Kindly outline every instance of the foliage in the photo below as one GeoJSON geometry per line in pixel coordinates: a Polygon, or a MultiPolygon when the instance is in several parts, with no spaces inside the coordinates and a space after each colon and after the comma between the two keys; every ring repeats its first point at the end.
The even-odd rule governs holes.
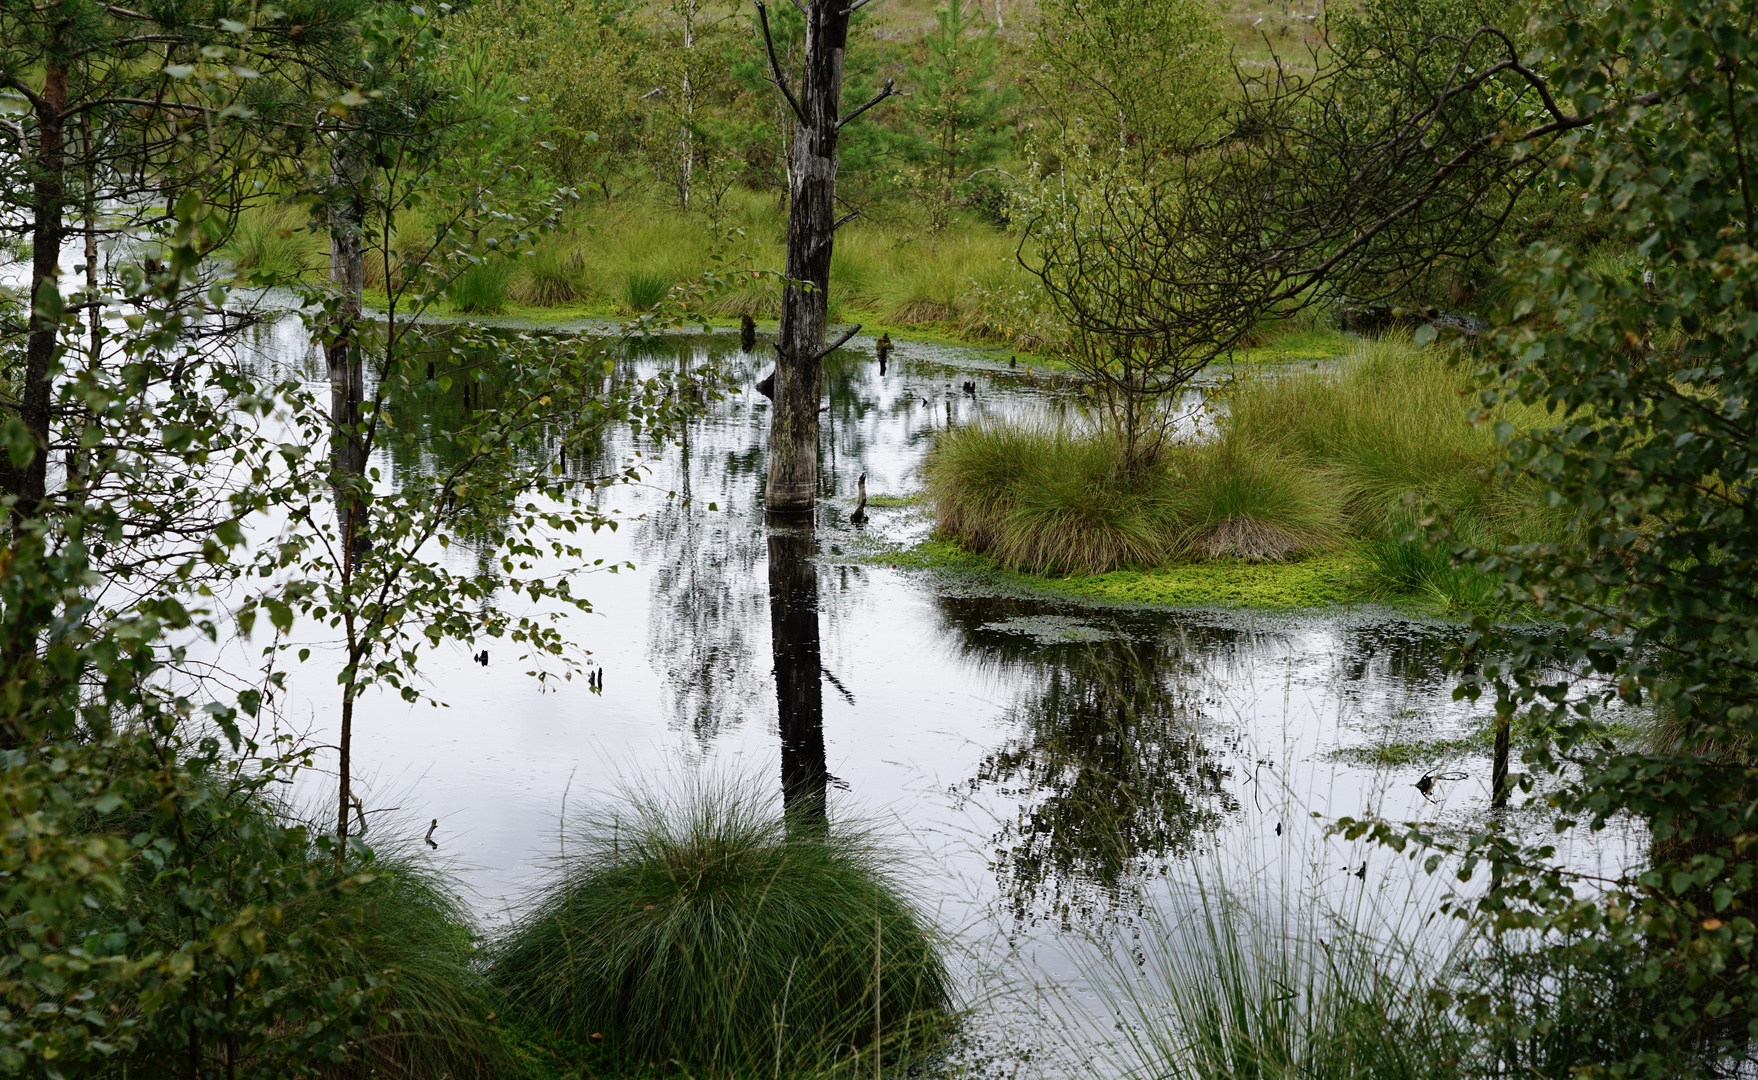
{"type": "Polygon", "coordinates": [[[1206,0],[1152,0],[1143,4],[1122,0],[1050,0],[1041,7],[1041,20],[1033,46],[1033,89],[1054,120],[1058,152],[1066,156],[1074,147],[1089,146],[1096,156],[1125,158],[1137,169],[1148,169],[1159,155],[1201,140],[1215,124],[1228,79],[1226,43],[1218,25],[1220,11],[1206,0]]]}
{"type": "MultiPolygon", "coordinates": [[[[184,333],[220,295],[190,295],[201,237],[199,205],[185,197],[158,273],[128,275],[134,319],[98,342],[128,363],[83,365],[58,381],[63,400],[81,403],[94,438],[84,474],[93,496],[27,506],[8,495],[6,545],[0,553],[0,743],[0,921],[0,1074],[98,1076],[166,1066],[195,1077],[310,1075],[349,1061],[395,994],[396,974],[357,959],[372,933],[354,897],[373,881],[365,849],[339,860],[330,842],[265,811],[265,793],[303,765],[306,757],[280,744],[254,741],[252,721],[277,679],[233,685],[228,698],[196,699],[174,690],[189,641],[217,638],[214,615],[198,605],[245,539],[237,519],[267,504],[249,485],[191,496],[189,476],[223,453],[248,477],[266,475],[283,450],[250,442],[253,418],[276,408],[286,387],[258,387],[229,365],[207,366],[201,339],[184,333]],[[134,577],[140,592],[105,604],[99,587],[105,574],[134,577]],[[194,550],[161,547],[158,531],[168,527],[203,531],[194,550]]],[[[7,453],[19,463],[36,450],[29,434],[13,423],[4,429],[7,453]]],[[[83,336],[77,313],[41,304],[38,314],[76,338],[83,336]]]]}
{"type": "Polygon", "coordinates": [[[633,794],[626,808],[606,808],[572,825],[551,884],[497,947],[493,975],[515,1009],[580,1041],[601,1033],[617,1056],[629,1065],[670,1061],[720,1074],[827,1069],[859,1055],[917,1053],[948,1024],[949,982],[925,919],[894,885],[886,868],[890,856],[869,838],[842,826],[827,833],[797,826],[742,789],[701,784],[678,797],[633,794]]]}
{"type": "Polygon", "coordinates": [[[927,61],[914,69],[915,85],[906,91],[905,123],[896,139],[904,160],[925,170],[921,186],[929,201],[930,232],[939,233],[950,223],[951,210],[975,173],[991,165],[1011,142],[1001,121],[1015,104],[1018,92],[1009,84],[994,85],[997,61],[996,28],[973,35],[966,21],[963,3],[950,3],[935,9],[936,31],[929,37],[927,61]]]}
{"type": "MultiPolygon", "coordinates": [[[[1758,102],[1749,6],[1691,0],[1675,4],[1565,4],[1540,17],[1537,45],[1550,55],[1549,85],[1591,117],[1548,162],[1559,180],[1582,185],[1588,211],[1635,244],[1653,272],[1652,283],[1570,247],[1540,241],[1510,263],[1509,325],[1497,334],[1492,408],[1506,399],[1555,411],[1543,425],[1501,424],[1513,469],[1531,476],[1568,513],[1583,542],[1457,548],[1555,624],[1516,633],[1484,620],[1475,625],[1471,655],[1498,657],[1465,675],[1460,694],[1491,697],[1504,720],[1519,714],[1543,736],[1526,753],[1560,833],[1631,819],[1652,831],[1650,859],[1610,880],[1582,881],[1549,844],[1485,829],[1454,846],[1421,829],[1347,820],[1342,826],[1405,847],[1462,853],[1461,877],[1490,862],[1496,888],[1459,907],[1480,912],[1503,932],[1529,927],[1548,935],[1539,945],[1559,968],[1606,954],[1629,957],[1625,970],[1660,993],[1637,1017],[1646,1038],[1586,1043],[1575,1067],[1604,1075],[1697,1076],[1744,1066],[1758,1028],[1758,976],[1751,970],[1754,804],[1748,767],[1758,700],[1751,643],[1758,638],[1758,545],[1752,536],[1754,379],[1758,379],[1758,306],[1751,159],[1758,102]],[[1601,726],[1608,711],[1641,703],[1671,710],[1680,736],[1671,746],[1618,747],[1601,726]]],[[[1548,1031],[1548,1019],[1512,1008],[1491,988],[1464,996],[1465,1011],[1511,1047],[1548,1031]]]]}

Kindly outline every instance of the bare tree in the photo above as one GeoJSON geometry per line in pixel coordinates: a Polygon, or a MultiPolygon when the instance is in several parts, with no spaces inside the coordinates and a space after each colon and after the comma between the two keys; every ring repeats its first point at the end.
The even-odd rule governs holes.
{"type": "Polygon", "coordinates": [[[798,96],[794,93],[776,55],[765,4],[756,4],[772,79],[790,107],[796,122],[789,173],[789,209],[783,303],[776,348],[766,505],[771,512],[805,512],[814,508],[817,483],[818,419],[824,357],[848,341],[861,327],[854,325],[826,346],[827,302],[834,232],[856,215],[836,216],[838,135],[842,127],[895,92],[890,80],[874,98],[844,116],[841,112],[841,90],[850,16],[870,0],[797,0],[806,18],[803,67],[798,96]]]}
{"type": "Polygon", "coordinates": [[[1135,461],[1151,455],[1164,428],[1160,403],[1216,359],[1236,349],[1267,315],[1317,303],[1389,301],[1437,270],[1492,250],[1522,192],[1541,174],[1544,156],[1532,151],[1593,119],[1562,110],[1540,73],[1526,66],[1509,34],[1487,26],[1467,36],[1438,35],[1412,48],[1345,50],[1312,58],[1316,74],[1302,77],[1280,68],[1260,78],[1242,78],[1225,136],[1165,154],[1149,177],[1101,164],[1077,165],[1055,185],[1040,185],[1019,253],[1071,331],[1071,361],[1102,393],[1135,461]]]}

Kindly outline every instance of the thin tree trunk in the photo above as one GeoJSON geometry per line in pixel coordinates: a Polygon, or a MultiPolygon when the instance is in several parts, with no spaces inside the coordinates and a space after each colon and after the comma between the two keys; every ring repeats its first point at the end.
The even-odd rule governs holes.
{"type": "MultiPolygon", "coordinates": [[[[350,587],[366,544],[365,513],[358,487],[365,473],[364,443],[360,428],[364,368],[359,341],[364,273],[365,164],[358,152],[345,145],[332,155],[332,201],[328,212],[331,247],[330,278],[340,298],[326,359],[331,389],[331,463],[340,535],[341,579],[344,591],[350,587]]],[[[352,724],[359,649],[352,614],[346,618],[350,666],[344,674],[341,725],[338,742],[338,869],[346,855],[351,788],[351,754],[352,724]]]]}
{"type": "Polygon", "coordinates": [[[693,135],[694,91],[691,75],[694,45],[695,0],[684,0],[683,17],[683,66],[681,82],[680,162],[679,189],[680,210],[688,211],[690,203],[694,155],[693,135]]]}
{"type": "Polygon", "coordinates": [[[332,476],[337,496],[338,525],[342,535],[346,562],[352,564],[366,537],[357,484],[365,472],[364,445],[359,429],[364,377],[359,337],[364,279],[364,164],[356,151],[339,149],[332,158],[332,183],[335,194],[328,213],[331,248],[330,280],[340,297],[331,340],[325,351],[331,391],[332,476]]]}
{"type": "Polygon", "coordinates": [[[835,224],[838,124],[849,11],[842,0],[813,0],[807,7],[804,65],[790,169],[786,270],[787,277],[779,329],[765,506],[772,512],[803,512],[814,508],[817,482],[818,409],[822,389],[822,355],[825,340],[829,278],[835,224]]]}
{"type": "Polygon", "coordinates": [[[52,58],[46,65],[43,93],[36,109],[39,139],[33,197],[31,296],[33,304],[20,406],[20,419],[36,451],[21,468],[6,461],[3,465],[7,492],[19,498],[13,512],[15,522],[34,515],[46,492],[51,404],[51,370],[59,329],[56,319],[37,317],[34,308],[46,289],[58,289],[59,254],[64,231],[65,165],[64,120],[68,72],[52,58]]]}

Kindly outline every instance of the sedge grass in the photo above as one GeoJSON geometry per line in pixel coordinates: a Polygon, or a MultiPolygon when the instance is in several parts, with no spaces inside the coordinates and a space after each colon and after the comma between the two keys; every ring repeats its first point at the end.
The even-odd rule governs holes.
{"type": "Polygon", "coordinates": [[[497,998],[478,962],[477,934],[469,909],[440,872],[418,854],[381,851],[366,868],[373,878],[353,895],[331,893],[314,896],[288,912],[289,931],[340,915],[342,907],[357,909],[364,932],[351,949],[342,953],[331,975],[339,979],[380,979],[388,990],[376,1024],[364,1033],[350,1062],[329,1067],[324,1075],[339,1078],[386,1076],[423,1080],[478,1078],[486,1080],[511,1074],[514,1057],[503,1032],[491,1022],[497,998]]]}
{"type": "Polygon", "coordinates": [[[1394,933],[1384,940],[1358,923],[1377,914],[1356,912],[1345,918],[1320,916],[1310,898],[1260,897],[1250,900],[1199,881],[1181,917],[1154,903],[1144,905],[1143,925],[1127,943],[1103,943],[1086,973],[1119,1034],[1094,1049],[1078,1048],[1094,1076],[1117,1080],[1452,1080],[1472,1045],[1472,1033],[1439,993],[1458,966],[1458,942],[1439,957],[1427,956],[1394,933]]]}
{"type": "Polygon", "coordinates": [[[509,285],[513,271],[513,265],[504,258],[490,257],[471,264],[450,283],[449,293],[453,309],[461,313],[482,314],[497,314],[505,311],[509,298],[509,285]]]}
{"type": "Polygon", "coordinates": [[[994,423],[941,434],[925,468],[941,534],[1018,571],[1104,573],[1124,568],[1160,566],[1176,560],[1283,560],[1355,546],[1364,594],[1387,598],[1412,597],[1449,609],[1479,608],[1494,601],[1498,582],[1415,536],[1426,514],[1467,543],[1491,547],[1510,535],[1522,541],[1567,542],[1566,520],[1542,505],[1532,480],[1494,475],[1505,453],[1495,434],[1496,421],[1526,428],[1543,422],[1543,410],[1504,403],[1486,417],[1473,417],[1478,396],[1460,355],[1448,349],[1418,349],[1405,337],[1370,341],[1334,368],[1243,378],[1228,391],[1213,439],[1164,449],[1145,463],[1126,464],[1120,444],[1102,429],[994,423]]]}
{"type": "Polygon", "coordinates": [[[800,827],[745,790],[701,784],[675,796],[632,793],[620,808],[602,810],[576,823],[551,883],[497,947],[493,975],[517,1014],[564,1037],[583,1041],[602,1034],[608,1052],[629,1068],[671,1064],[718,1075],[821,1072],[865,1058],[919,1052],[948,1025],[948,976],[922,916],[888,879],[888,853],[856,830],[800,827]]]}
{"type": "Polygon", "coordinates": [[[262,204],[245,209],[239,216],[221,251],[237,270],[289,278],[307,274],[327,265],[327,236],[311,228],[311,212],[301,207],[284,204],[262,204]]]}
{"type": "Polygon", "coordinates": [[[956,429],[940,436],[925,468],[941,532],[1017,571],[1101,574],[1124,567],[1159,565],[1184,554],[1215,558],[1282,559],[1335,545],[1339,502],[1322,481],[1271,448],[1236,442],[1164,449],[1156,458],[1131,466],[1120,441],[1097,429],[993,424],[956,429]]]}

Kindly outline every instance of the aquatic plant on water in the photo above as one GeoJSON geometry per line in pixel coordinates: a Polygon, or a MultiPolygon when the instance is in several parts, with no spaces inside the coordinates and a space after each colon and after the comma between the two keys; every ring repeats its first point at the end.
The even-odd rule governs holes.
{"type": "Polygon", "coordinates": [[[947,1030],[952,1016],[948,977],[926,918],[889,876],[893,856],[858,829],[816,827],[784,818],[768,801],[736,786],[699,783],[674,796],[642,792],[573,824],[552,880],[495,950],[492,977],[517,1015],[582,1042],[602,1035],[611,1056],[632,1065],[673,1063],[714,1073],[817,1071],[864,1059],[920,1052],[947,1030]]]}

